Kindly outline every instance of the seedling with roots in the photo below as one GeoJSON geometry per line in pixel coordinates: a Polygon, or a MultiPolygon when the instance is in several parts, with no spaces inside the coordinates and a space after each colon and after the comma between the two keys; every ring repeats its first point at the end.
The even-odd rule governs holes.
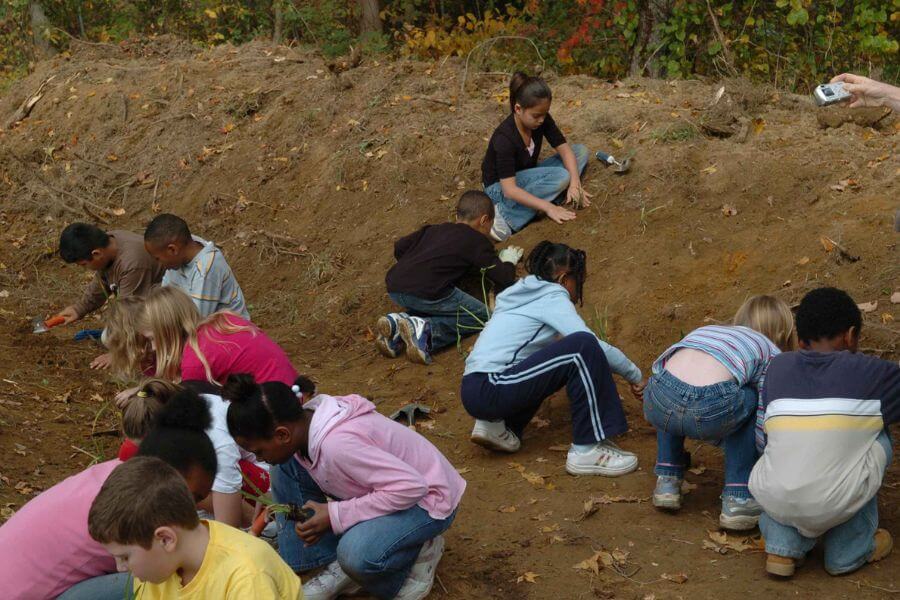
{"type": "Polygon", "coordinates": [[[483,330],[487,320],[491,318],[491,313],[486,284],[486,274],[489,269],[493,268],[493,264],[492,266],[481,268],[481,281],[482,297],[486,312],[486,319],[482,320],[481,316],[474,313],[465,307],[461,306],[457,307],[457,319],[456,323],[457,331],[457,349],[462,354],[462,339],[461,330],[466,330],[476,332],[483,330]],[[460,316],[465,313],[477,322],[477,325],[467,325],[460,323],[460,316]]]}
{"type": "MultiPolygon", "coordinates": [[[[260,503],[265,507],[265,514],[270,515],[273,517],[278,514],[283,514],[287,520],[298,522],[303,522],[312,516],[313,511],[295,504],[287,503],[277,503],[270,497],[264,493],[242,471],[241,475],[243,480],[255,493],[249,493],[243,490],[240,491],[241,495],[246,499],[260,503]]],[[[267,519],[263,518],[261,524],[263,528],[267,519]]]]}
{"type": "Polygon", "coordinates": [[[648,210],[643,205],[641,209],[640,219],[640,223],[642,230],[642,234],[646,232],[648,225],[647,217],[654,212],[665,207],[661,205],[648,210]]]}
{"type": "Polygon", "coordinates": [[[609,342],[608,315],[608,307],[604,307],[602,313],[596,308],[594,308],[593,315],[590,321],[590,328],[597,336],[601,340],[605,342],[609,342]]]}

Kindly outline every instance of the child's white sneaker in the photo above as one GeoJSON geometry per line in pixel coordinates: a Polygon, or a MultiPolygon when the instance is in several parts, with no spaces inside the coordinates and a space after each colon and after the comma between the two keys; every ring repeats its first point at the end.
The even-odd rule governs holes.
{"type": "Polygon", "coordinates": [[[341,568],[336,559],[315,576],[303,584],[303,595],[306,600],[333,600],[343,594],[352,594],[360,591],[361,587],[350,578],[341,568]]]}
{"type": "Polygon", "coordinates": [[[518,451],[521,447],[521,443],[518,437],[510,430],[506,426],[504,421],[498,421],[476,420],[470,438],[473,443],[477,444],[489,449],[502,452],[513,453],[518,451]]]}
{"type": "Polygon", "coordinates": [[[444,540],[442,536],[437,536],[424,544],[406,580],[395,598],[399,600],[419,600],[425,598],[429,593],[433,585],[437,566],[442,556],[444,548],[444,540]]]}
{"type": "Polygon", "coordinates": [[[604,440],[592,446],[587,452],[581,452],[571,447],[567,455],[566,468],[567,472],[574,475],[600,475],[610,477],[620,476],[632,472],[637,468],[638,462],[637,456],[630,452],[623,450],[609,440],[604,440]]]}

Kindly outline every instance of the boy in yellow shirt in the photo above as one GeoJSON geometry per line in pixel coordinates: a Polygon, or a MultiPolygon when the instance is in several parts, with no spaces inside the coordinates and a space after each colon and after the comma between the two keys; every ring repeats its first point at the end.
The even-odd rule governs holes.
{"type": "Polygon", "coordinates": [[[114,557],[119,571],[129,571],[135,576],[134,597],[144,600],[169,599],[215,599],[298,600],[303,598],[300,579],[265,541],[221,523],[199,519],[194,502],[183,478],[177,471],[159,459],[150,457],[135,457],[116,468],[105,481],[89,512],[88,527],[91,537],[103,545],[114,557]]]}

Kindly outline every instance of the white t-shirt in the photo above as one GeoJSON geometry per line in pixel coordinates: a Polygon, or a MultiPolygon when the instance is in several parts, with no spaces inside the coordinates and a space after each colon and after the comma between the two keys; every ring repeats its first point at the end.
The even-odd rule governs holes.
{"type": "Polygon", "coordinates": [[[212,491],[226,494],[237,493],[242,489],[243,481],[238,461],[242,459],[253,463],[269,472],[270,466],[266,463],[258,460],[255,455],[239,447],[228,431],[226,417],[229,403],[219,396],[208,394],[202,394],[208,405],[212,418],[212,424],[206,432],[214,447],[218,463],[212,491]]]}

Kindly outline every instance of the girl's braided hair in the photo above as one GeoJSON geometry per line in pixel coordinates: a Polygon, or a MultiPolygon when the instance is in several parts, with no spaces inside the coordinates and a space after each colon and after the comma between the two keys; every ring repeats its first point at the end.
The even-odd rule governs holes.
{"type": "Polygon", "coordinates": [[[557,282],[556,275],[558,271],[563,270],[575,278],[576,284],[575,302],[583,305],[583,285],[586,278],[586,253],[582,250],[574,249],[564,244],[551,242],[545,240],[536,245],[529,254],[525,262],[526,270],[531,274],[544,281],[557,282]]]}

